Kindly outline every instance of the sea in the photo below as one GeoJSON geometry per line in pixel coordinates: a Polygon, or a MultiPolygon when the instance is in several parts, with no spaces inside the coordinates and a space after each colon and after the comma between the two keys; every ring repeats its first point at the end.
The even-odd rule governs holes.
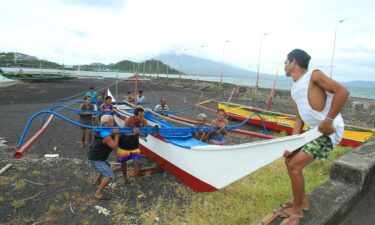
{"type": "MultiPolygon", "coordinates": [[[[108,78],[126,78],[130,77],[134,75],[134,73],[130,73],[99,71],[77,71],[65,70],[64,72],[68,74],[78,75],[83,77],[87,76],[89,77],[94,76],[108,78]]],[[[194,80],[203,81],[220,82],[221,78],[220,76],[205,76],[187,75],[165,74],[145,74],[139,73],[142,75],[156,78],[156,77],[189,79],[194,80]]],[[[363,87],[351,87],[347,86],[346,88],[350,91],[350,97],[355,97],[369,99],[375,99],[375,88],[363,87]]],[[[256,86],[256,79],[252,77],[247,78],[238,76],[238,77],[227,76],[223,76],[223,83],[228,83],[243,86],[256,86]]],[[[291,79],[283,77],[278,77],[276,84],[276,89],[290,90],[293,83],[291,79]]],[[[266,78],[262,78],[260,75],[258,83],[259,87],[266,88],[272,88],[274,83],[274,79],[266,78]]],[[[35,73],[40,72],[44,73],[51,72],[57,73],[58,72],[62,73],[62,70],[46,69],[22,68],[23,72],[31,72],[35,73]]],[[[21,68],[1,68],[4,72],[16,72],[21,68]]],[[[4,77],[0,76],[0,83],[4,82],[8,82],[12,80],[9,80],[4,77]]]]}

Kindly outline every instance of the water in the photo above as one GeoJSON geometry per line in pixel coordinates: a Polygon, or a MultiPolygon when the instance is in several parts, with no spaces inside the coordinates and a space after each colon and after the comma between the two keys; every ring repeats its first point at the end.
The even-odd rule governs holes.
{"type": "MultiPolygon", "coordinates": [[[[375,88],[357,87],[346,87],[350,93],[350,97],[354,97],[370,99],[375,99],[375,88]]],[[[256,86],[256,78],[232,77],[223,77],[223,82],[233,84],[244,86],[256,86]]],[[[292,79],[284,78],[279,77],[276,84],[276,89],[291,90],[293,83],[292,79]]],[[[259,78],[259,86],[265,88],[273,88],[274,79],[263,79],[259,78]]],[[[200,81],[207,81],[220,82],[220,76],[199,76],[198,79],[200,81]]],[[[179,78],[181,75],[172,75],[160,74],[157,76],[162,77],[179,78]]],[[[192,75],[184,75],[182,79],[189,79],[196,80],[198,76],[192,75]]],[[[156,77],[156,75],[152,73],[151,77],[156,77]]],[[[148,76],[150,74],[145,74],[148,76]]]]}
{"type": "MultiPolygon", "coordinates": [[[[65,70],[65,73],[83,76],[100,76],[108,78],[126,78],[130,77],[134,75],[133,73],[111,72],[82,71],[77,71],[65,70]]],[[[355,87],[347,87],[350,92],[350,97],[356,97],[370,99],[375,99],[375,88],[355,87]]],[[[224,75],[223,80],[224,83],[229,83],[244,86],[255,86],[256,82],[256,78],[234,77],[225,77],[224,75]]],[[[279,77],[276,85],[276,89],[290,90],[293,83],[291,79],[286,79],[283,77],[279,77]]],[[[259,82],[259,86],[265,88],[272,88],[275,79],[265,79],[260,76],[259,82]]],[[[198,79],[200,81],[205,81],[220,82],[220,76],[199,76],[198,79]]],[[[181,75],[169,74],[150,74],[146,74],[146,76],[157,77],[157,76],[162,77],[179,78],[181,75]]],[[[0,68],[6,72],[17,72],[20,68],[0,68]]],[[[21,68],[26,72],[40,72],[41,69],[25,68],[21,68]]],[[[196,80],[198,76],[192,75],[183,75],[182,78],[196,80]]],[[[46,69],[42,69],[43,73],[50,72],[62,72],[62,70],[46,69]]],[[[11,81],[1,76],[0,77],[0,82],[6,82],[11,81]]]]}

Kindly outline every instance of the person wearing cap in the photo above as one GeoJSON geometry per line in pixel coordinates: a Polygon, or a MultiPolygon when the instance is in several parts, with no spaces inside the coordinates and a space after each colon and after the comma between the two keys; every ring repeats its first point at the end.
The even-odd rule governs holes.
{"type": "MultiPolygon", "coordinates": [[[[110,182],[113,178],[113,173],[110,167],[110,163],[107,161],[109,156],[112,151],[116,151],[118,147],[119,135],[119,129],[113,129],[112,131],[104,129],[94,134],[94,138],[93,142],[88,151],[87,156],[88,162],[91,166],[98,174],[98,176],[95,181],[95,184],[99,185],[97,190],[94,195],[96,200],[109,200],[108,196],[105,196],[104,191],[105,188],[110,182]]],[[[112,115],[102,115],[100,123],[101,127],[112,127],[115,125],[112,115]]]]}

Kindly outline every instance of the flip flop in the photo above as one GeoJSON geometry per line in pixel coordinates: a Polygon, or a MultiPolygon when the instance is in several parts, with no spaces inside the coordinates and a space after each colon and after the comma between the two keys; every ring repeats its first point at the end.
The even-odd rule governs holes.
{"type": "Polygon", "coordinates": [[[278,210],[275,210],[274,213],[275,214],[279,217],[282,218],[287,218],[294,217],[299,219],[303,217],[303,215],[301,216],[293,216],[288,213],[284,211],[286,209],[290,207],[285,207],[287,208],[282,208],[278,210]]]}
{"type": "MultiPolygon", "coordinates": [[[[291,202],[284,202],[286,203],[281,203],[280,206],[282,209],[289,208],[293,206],[293,203],[291,202]]],[[[307,211],[310,209],[307,207],[303,207],[302,209],[303,211],[307,211]]]]}
{"type": "Polygon", "coordinates": [[[281,225],[297,225],[301,224],[299,222],[301,218],[292,216],[288,216],[290,217],[284,219],[280,224],[281,225]]]}

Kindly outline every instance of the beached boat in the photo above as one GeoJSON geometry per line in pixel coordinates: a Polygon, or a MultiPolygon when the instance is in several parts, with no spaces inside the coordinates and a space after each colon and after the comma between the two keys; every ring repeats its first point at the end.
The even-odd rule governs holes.
{"type": "Polygon", "coordinates": [[[15,80],[19,80],[29,82],[34,82],[55,81],[63,81],[70,80],[78,78],[76,75],[67,74],[63,73],[44,73],[46,72],[40,73],[35,72],[31,73],[31,72],[26,73],[21,70],[22,71],[16,72],[4,72],[0,69],[0,74],[5,77],[9,79],[15,80]]]}
{"type": "MultiPolygon", "coordinates": [[[[285,114],[277,112],[268,111],[257,108],[252,107],[239,104],[222,102],[217,102],[217,107],[224,109],[227,113],[228,117],[241,121],[244,121],[250,114],[257,113],[263,119],[266,127],[273,130],[280,131],[284,131],[290,134],[292,133],[295,119],[295,115],[285,114]]],[[[373,137],[375,133],[375,129],[365,128],[347,125],[345,125],[344,135],[339,145],[356,147],[367,141],[373,137]]],[[[253,117],[246,122],[254,125],[263,126],[262,121],[259,117],[253,117]]],[[[305,130],[309,129],[305,124],[304,129],[305,130]]]]}
{"type": "MultiPolygon", "coordinates": [[[[167,136],[164,135],[152,134],[140,139],[140,148],[143,154],[155,161],[163,168],[168,171],[183,183],[198,192],[211,192],[222,188],[246,176],[264,166],[281,157],[285,149],[294,150],[315,139],[322,134],[315,129],[300,135],[296,135],[249,143],[242,144],[221,146],[208,144],[195,139],[191,134],[167,136]]],[[[174,130],[174,126],[155,116],[151,113],[146,113],[145,118],[149,121],[152,126],[158,125],[161,128],[174,130]]],[[[122,126],[125,118],[130,115],[125,107],[120,105],[117,109],[115,119],[117,124],[122,126]]]]}

